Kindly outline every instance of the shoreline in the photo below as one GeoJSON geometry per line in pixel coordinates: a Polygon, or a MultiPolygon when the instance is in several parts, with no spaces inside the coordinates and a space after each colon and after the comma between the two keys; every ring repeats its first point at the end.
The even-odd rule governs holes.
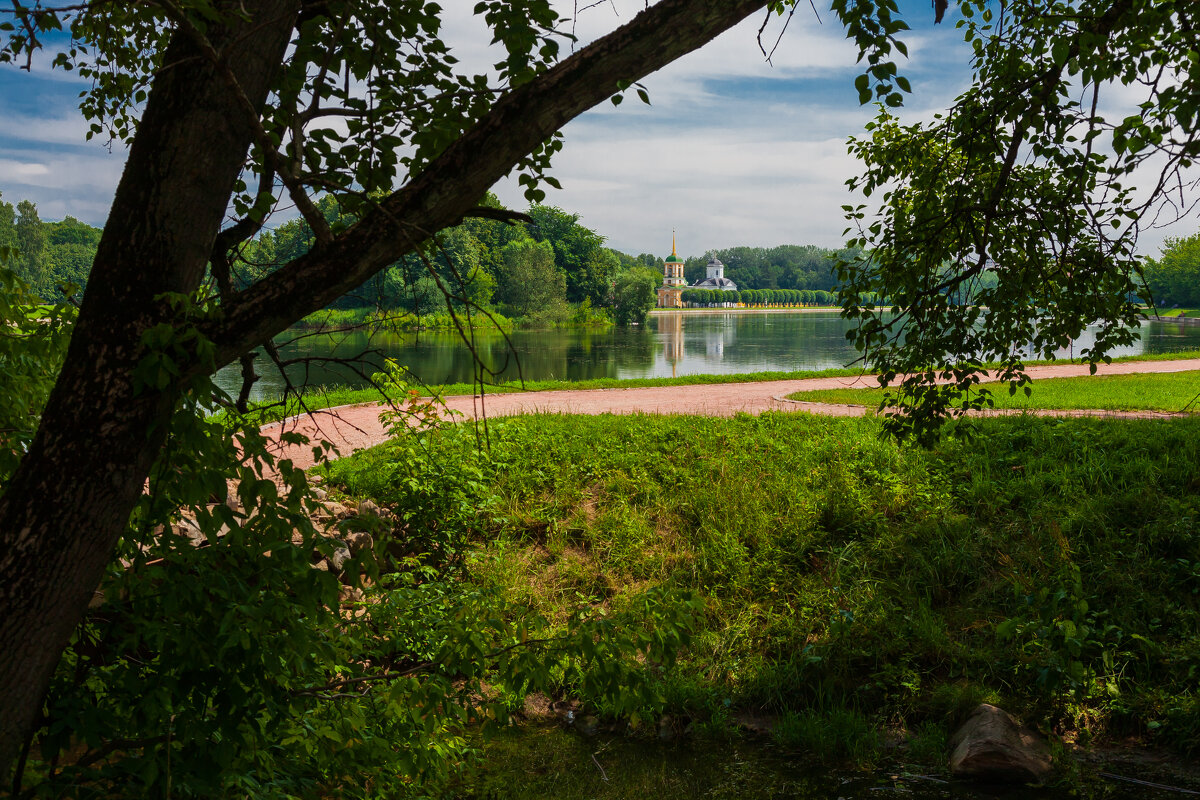
{"type": "MultiPolygon", "coordinates": [[[[725,417],[743,413],[756,415],[768,411],[798,410],[796,401],[783,400],[787,395],[809,389],[830,389],[863,387],[866,375],[749,382],[599,389],[559,389],[542,391],[452,395],[443,397],[447,408],[467,422],[523,414],[678,414],[725,417]]],[[[335,445],[339,457],[385,442],[388,437],[380,416],[389,407],[378,400],[332,407],[261,426],[260,430],[274,441],[272,447],[278,457],[291,459],[295,465],[305,470],[315,464],[311,445],[290,445],[282,442],[282,433],[299,433],[314,441],[325,439],[335,445]]],[[[1158,373],[1200,370],[1200,357],[1185,360],[1137,362],[1116,362],[1099,368],[1096,374],[1158,373]]],[[[1028,367],[1030,378],[1083,377],[1091,374],[1086,364],[1028,367]]],[[[1099,416],[1115,418],[1160,418],[1172,416],[1161,412],[1084,411],[1047,413],[1059,416],[1099,416]]],[[[861,416],[868,412],[868,407],[811,403],[802,410],[832,416],[861,416]]]]}
{"type": "Polygon", "coordinates": [[[804,313],[827,312],[841,312],[841,306],[812,306],[802,307],[762,308],[758,307],[722,308],[654,308],[648,316],[702,315],[707,314],[722,314],[735,313],[739,314],[774,313],[804,313]]]}

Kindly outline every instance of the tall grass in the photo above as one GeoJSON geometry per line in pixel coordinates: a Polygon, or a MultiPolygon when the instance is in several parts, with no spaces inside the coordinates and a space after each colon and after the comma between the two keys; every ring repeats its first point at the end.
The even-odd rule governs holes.
{"type": "MultiPolygon", "coordinates": [[[[877,422],[770,413],[738,418],[545,416],[512,418],[490,426],[491,452],[477,454],[487,477],[477,488],[472,579],[501,589],[510,601],[552,617],[566,615],[581,596],[620,611],[650,585],[691,589],[706,599],[693,644],[677,669],[656,679],[670,713],[700,721],[728,719],[731,709],[756,709],[790,720],[799,740],[819,716],[849,722],[861,714],[877,726],[948,725],[982,698],[1002,703],[1037,723],[1099,735],[1147,734],[1184,751],[1200,751],[1200,718],[1194,692],[1200,657],[1200,418],[1161,422],[1013,418],[981,421],[970,440],[950,439],[928,452],[881,440],[877,422]]],[[[350,491],[401,506],[412,501],[413,475],[393,484],[388,445],[333,464],[330,478],[350,491]]],[[[433,440],[429,451],[464,458],[462,445],[442,448],[433,440]]]]}

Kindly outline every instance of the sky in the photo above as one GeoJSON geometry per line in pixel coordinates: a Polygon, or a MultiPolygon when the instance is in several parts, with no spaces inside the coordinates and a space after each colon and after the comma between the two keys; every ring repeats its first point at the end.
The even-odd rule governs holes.
{"type": "MultiPolygon", "coordinates": [[[[756,38],[764,17],[756,15],[704,47],[643,80],[652,104],[644,105],[631,93],[619,107],[604,103],[568,124],[552,172],[564,189],[549,188],[545,202],[580,215],[581,223],[605,236],[610,246],[628,253],[669,254],[673,229],[682,256],[742,245],[770,247],[786,243],[839,247],[846,226],[841,205],[860,202],[843,185],[857,170],[845,144],[876,111],[859,105],[854,87],[856,51],[831,12],[818,2],[819,14],[803,3],[783,34],[770,64],[764,58],[756,38]]],[[[68,73],[49,70],[43,57],[31,74],[0,64],[0,192],[8,203],[27,198],[37,203],[41,217],[50,220],[71,215],[96,226],[104,223],[126,154],[124,146],[85,141],[87,125],[76,108],[83,86],[68,73]]],[[[914,88],[901,115],[907,121],[926,119],[948,106],[969,83],[968,54],[952,8],[943,23],[935,26],[929,0],[900,0],[901,11],[912,30],[904,36],[911,56],[899,64],[914,88]]],[[[446,37],[464,70],[486,70],[497,57],[482,22],[471,15],[475,0],[446,0],[446,37]]],[[[573,0],[558,4],[582,44],[633,18],[646,0],[604,0],[575,15],[573,0]]],[[[527,205],[514,179],[495,187],[502,201],[519,210],[527,205]]],[[[1164,235],[1194,232],[1192,226],[1144,234],[1141,249],[1154,255],[1164,235]]],[[[781,32],[778,17],[767,26],[768,47],[781,32]]]]}

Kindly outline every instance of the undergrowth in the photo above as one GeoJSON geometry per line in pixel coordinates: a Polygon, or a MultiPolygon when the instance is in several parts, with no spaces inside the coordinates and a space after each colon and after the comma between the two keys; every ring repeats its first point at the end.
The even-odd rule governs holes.
{"type": "MultiPolygon", "coordinates": [[[[500,593],[511,606],[563,622],[582,597],[620,613],[651,587],[690,591],[703,599],[694,638],[675,669],[656,678],[668,712],[717,729],[747,710],[775,715],[781,741],[834,741],[830,756],[863,758],[877,729],[917,730],[926,748],[981,701],[1000,703],[1045,730],[1093,736],[1143,735],[1187,753],[1200,748],[1200,535],[1200,420],[1155,421],[1013,418],[978,421],[970,439],[948,439],[929,452],[882,440],[877,421],[769,414],[736,418],[535,416],[496,421],[489,430],[490,452],[479,452],[466,429],[441,433],[459,440],[429,443],[453,462],[469,453],[480,471],[470,579],[500,593]]],[[[386,445],[332,464],[330,477],[350,491],[403,507],[421,478],[392,482],[394,452],[386,445]]],[[[575,693],[600,715],[617,715],[600,700],[575,693]]]]}

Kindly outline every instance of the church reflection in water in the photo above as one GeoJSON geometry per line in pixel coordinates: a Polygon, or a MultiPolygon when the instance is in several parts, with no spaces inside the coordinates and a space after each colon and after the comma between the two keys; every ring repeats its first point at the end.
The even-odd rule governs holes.
{"type": "Polygon", "coordinates": [[[657,321],[658,331],[664,346],[664,357],[671,365],[671,377],[676,377],[676,366],[684,357],[683,313],[676,312],[662,315],[657,321]]]}
{"type": "MultiPolygon", "coordinates": [[[[702,331],[695,331],[690,342],[693,357],[697,357],[706,366],[698,371],[721,371],[717,365],[724,360],[726,349],[735,343],[737,322],[720,326],[701,325],[702,331]]],[[[659,339],[662,344],[664,360],[670,364],[672,377],[677,377],[679,364],[684,361],[686,353],[684,326],[685,312],[667,312],[658,316],[656,322],[659,339]]],[[[706,314],[710,318],[716,316],[731,318],[737,314],[706,314]]],[[[695,364],[691,370],[684,370],[685,374],[698,372],[695,364]]]]}

